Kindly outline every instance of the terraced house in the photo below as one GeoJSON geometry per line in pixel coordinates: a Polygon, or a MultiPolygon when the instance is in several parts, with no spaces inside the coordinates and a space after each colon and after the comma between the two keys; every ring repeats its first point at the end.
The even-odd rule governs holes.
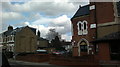
{"type": "Polygon", "coordinates": [[[17,53],[26,52],[35,52],[37,48],[36,44],[37,46],[37,42],[36,29],[34,28],[32,28],[28,26],[18,28],[14,29],[13,28],[12,26],[9,26],[7,31],[3,32],[1,35],[1,40],[0,44],[3,45],[3,49],[6,51],[8,51],[17,53]]]}
{"type": "Polygon", "coordinates": [[[120,39],[120,1],[118,2],[90,2],[90,4],[85,6],[80,6],[76,13],[75,14],[71,19],[73,31],[72,41],[73,47],[73,56],[77,56],[94,55],[95,57],[95,58],[101,61],[119,60],[120,60],[120,41],[119,43],[120,39]]]}

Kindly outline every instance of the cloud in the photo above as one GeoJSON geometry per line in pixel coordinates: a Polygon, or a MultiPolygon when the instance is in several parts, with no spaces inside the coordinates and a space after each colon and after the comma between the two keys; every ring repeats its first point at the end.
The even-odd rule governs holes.
{"type": "MultiPolygon", "coordinates": [[[[24,25],[22,26],[27,25],[31,27],[33,27],[39,29],[41,33],[41,37],[44,37],[45,38],[47,33],[49,32],[49,29],[54,28],[52,29],[56,29],[56,30],[62,37],[63,40],[65,38],[63,36],[67,37],[67,39],[71,39],[69,37],[71,36],[68,36],[68,33],[71,33],[71,25],[70,18],[67,17],[67,15],[63,15],[55,18],[50,18],[42,17],[35,21],[30,23],[31,22],[24,22],[20,24],[22,24],[24,25]]],[[[19,23],[18,25],[20,25],[19,23]]]]}
{"type": "Polygon", "coordinates": [[[66,34],[67,32],[71,32],[71,22],[69,17],[66,16],[68,15],[63,15],[59,17],[54,19],[53,20],[50,24],[49,26],[51,26],[56,27],[56,31],[62,34],[66,34]]]}
{"type": "Polygon", "coordinates": [[[62,35],[62,39],[67,41],[71,41],[72,37],[73,36],[69,35],[65,34],[66,35],[62,35]]]}
{"type": "Polygon", "coordinates": [[[68,15],[64,15],[60,16],[56,18],[50,18],[42,17],[39,19],[31,23],[31,25],[44,25],[46,27],[51,28],[55,28],[57,32],[59,32],[61,34],[66,34],[67,32],[71,32],[71,22],[69,17],[66,16],[68,15]]]}
{"type": "MultiPolygon", "coordinates": [[[[68,1],[66,0],[66,2],[63,2],[59,0],[55,1],[57,0],[52,1],[54,2],[50,1],[52,2],[42,2],[30,1],[23,3],[25,4],[21,4],[15,3],[17,4],[12,4],[8,2],[3,3],[2,6],[4,11],[9,9],[9,10],[17,12],[41,12],[48,16],[58,16],[63,14],[64,13],[69,15],[70,14],[74,14],[75,10],[79,7],[75,7],[79,5],[75,5],[76,3],[77,2],[69,2],[69,0],[68,1]]],[[[83,2],[79,2],[79,3],[76,4],[85,4],[83,2]]]]}
{"type": "MultiPolygon", "coordinates": [[[[76,10],[78,9],[80,4],[82,5],[87,3],[77,2],[73,2],[73,0],[63,0],[65,1],[59,0],[53,0],[50,2],[45,2],[45,1],[45,0],[44,1],[44,2],[37,2],[39,0],[30,0],[32,1],[28,1],[21,4],[19,3],[15,3],[13,4],[9,2],[2,2],[2,16],[0,16],[1,19],[2,17],[3,22],[7,22],[8,23],[3,23],[5,28],[8,24],[13,24],[15,28],[16,27],[21,26],[26,26],[26,25],[39,29],[41,33],[41,37],[46,37],[46,35],[48,32],[50,28],[55,28],[58,33],[59,31],[60,35],[61,33],[62,39],[67,39],[69,42],[71,38],[71,35],[67,35],[71,32],[71,24],[70,17],[74,15],[72,14],[75,14],[76,10]]],[[[40,0],[42,1],[43,1],[43,0],[40,0]]]]}
{"type": "Polygon", "coordinates": [[[19,13],[15,12],[2,12],[2,15],[0,15],[0,18],[2,18],[2,20],[4,23],[10,21],[8,22],[17,21],[24,19],[25,17],[19,13]]]}

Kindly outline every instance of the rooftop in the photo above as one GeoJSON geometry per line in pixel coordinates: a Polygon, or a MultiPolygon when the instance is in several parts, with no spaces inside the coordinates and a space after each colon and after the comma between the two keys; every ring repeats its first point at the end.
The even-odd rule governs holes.
{"type": "Polygon", "coordinates": [[[117,40],[115,41],[120,40],[120,31],[116,32],[115,32],[107,35],[101,38],[99,38],[92,42],[94,43],[103,42],[109,41],[113,41],[117,40]]]}
{"type": "Polygon", "coordinates": [[[83,6],[79,8],[75,14],[71,19],[73,19],[77,17],[88,15],[89,15],[90,11],[89,10],[89,5],[85,5],[87,6],[83,6]]]}

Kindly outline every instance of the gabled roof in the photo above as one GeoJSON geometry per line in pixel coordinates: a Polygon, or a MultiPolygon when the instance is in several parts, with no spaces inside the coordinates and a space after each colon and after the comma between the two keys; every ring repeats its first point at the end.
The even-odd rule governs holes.
{"type": "Polygon", "coordinates": [[[18,27],[15,29],[3,32],[2,35],[3,36],[14,35],[18,32],[19,32],[26,27],[27,27],[31,29],[33,33],[34,32],[36,35],[36,29],[31,27],[26,26],[24,27],[22,27],[18,28],[18,27]]]}
{"type": "Polygon", "coordinates": [[[93,43],[104,42],[111,41],[115,41],[120,40],[120,31],[116,32],[115,32],[107,35],[101,38],[99,38],[94,41],[93,42],[93,43]]]}
{"type": "Polygon", "coordinates": [[[74,18],[82,16],[89,15],[90,11],[89,10],[89,5],[85,5],[87,6],[80,7],[75,14],[71,19],[75,19],[74,18]]]}
{"type": "Polygon", "coordinates": [[[31,27],[29,27],[32,31],[32,33],[33,31],[35,35],[36,33],[36,29],[31,27]]]}

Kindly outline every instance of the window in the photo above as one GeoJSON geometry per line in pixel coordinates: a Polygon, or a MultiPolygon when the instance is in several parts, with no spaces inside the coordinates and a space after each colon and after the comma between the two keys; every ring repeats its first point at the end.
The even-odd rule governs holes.
{"type": "Polygon", "coordinates": [[[83,23],[83,28],[84,26],[83,31],[83,35],[84,35],[88,34],[87,27],[87,21],[84,20],[83,23]]]}
{"type": "Polygon", "coordinates": [[[78,25],[78,35],[84,35],[88,34],[87,27],[88,29],[87,25],[87,21],[84,20],[83,22],[79,21],[77,25],[78,25]]]}
{"type": "Polygon", "coordinates": [[[82,27],[80,22],[79,24],[79,30],[82,30],[81,26],[82,27]]]}
{"type": "Polygon", "coordinates": [[[79,21],[77,25],[78,25],[78,35],[82,35],[82,25],[83,25],[81,21],[79,21]]]}
{"type": "Polygon", "coordinates": [[[120,17],[120,1],[116,3],[117,7],[118,16],[120,17]]]}
{"type": "Polygon", "coordinates": [[[84,30],[86,30],[86,23],[84,23],[84,30]]]}

